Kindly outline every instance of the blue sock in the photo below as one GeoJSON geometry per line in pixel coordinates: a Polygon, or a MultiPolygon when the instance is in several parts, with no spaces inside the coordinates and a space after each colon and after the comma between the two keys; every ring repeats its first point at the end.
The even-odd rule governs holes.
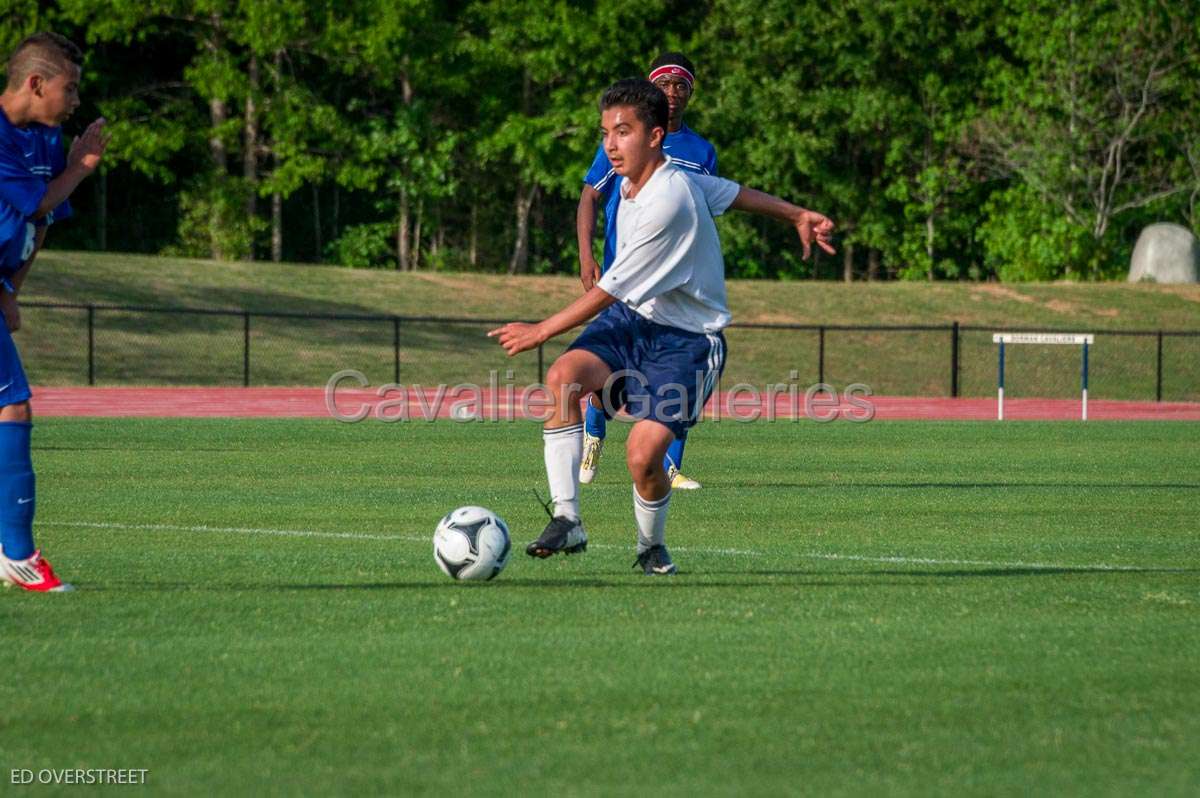
{"type": "Polygon", "coordinates": [[[664,458],[664,469],[668,470],[673,464],[677,470],[682,470],[683,453],[686,440],[686,434],[682,437],[679,437],[672,441],[664,458]]]}
{"type": "Polygon", "coordinates": [[[606,419],[603,410],[596,408],[589,399],[586,410],[585,431],[589,435],[603,439],[606,435],[606,419]]]}
{"type": "Polygon", "coordinates": [[[28,422],[0,422],[0,545],[6,558],[23,561],[35,552],[32,530],[35,507],[35,479],[32,466],[30,442],[32,424],[28,422]]]}

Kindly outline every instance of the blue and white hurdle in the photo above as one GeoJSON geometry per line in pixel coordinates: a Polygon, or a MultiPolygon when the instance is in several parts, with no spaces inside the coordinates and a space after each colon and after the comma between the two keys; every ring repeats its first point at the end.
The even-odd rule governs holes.
{"type": "Polygon", "coordinates": [[[995,333],[992,341],[998,345],[998,420],[1004,420],[1005,374],[1005,352],[1006,344],[1080,345],[1082,346],[1081,389],[1081,420],[1086,421],[1088,417],[1088,396],[1089,348],[1094,342],[1094,334],[1028,333],[995,333]]]}

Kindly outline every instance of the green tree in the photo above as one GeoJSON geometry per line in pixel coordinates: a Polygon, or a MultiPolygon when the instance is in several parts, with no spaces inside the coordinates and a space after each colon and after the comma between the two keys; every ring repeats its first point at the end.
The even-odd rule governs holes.
{"type": "Polygon", "coordinates": [[[0,51],[5,59],[22,39],[31,34],[46,28],[52,15],[36,0],[0,0],[0,17],[5,23],[3,29],[0,29],[0,51]]]}
{"type": "MultiPolygon", "coordinates": [[[[927,0],[880,4],[862,0],[831,6],[810,2],[722,0],[713,7],[694,41],[719,68],[703,123],[719,145],[725,174],[830,212],[839,223],[843,278],[849,280],[863,260],[868,279],[887,271],[911,277],[955,276],[972,241],[969,233],[975,184],[958,146],[963,127],[971,118],[980,71],[978,52],[987,46],[989,18],[983,2],[948,6],[927,0]]],[[[783,231],[738,218],[725,223],[733,271],[745,275],[816,276],[819,262],[807,265],[783,231]]]]}
{"type": "Polygon", "coordinates": [[[602,90],[617,79],[643,73],[646,65],[673,38],[677,40],[689,23],[690,6],[681,2],[617,0],[593,4],[557,0],[549,3],[532,0],[484,0],[471,6],[466,17],[465,47],[471,55],[479,86],[486,86],[492,97],[483,103],[476,123],[482,132],[475,149],[484,166],[503,166],[514,186],[512,247],[507,270],[513,274],[530,269],[530,217],[537,203],[558,200],[552,223],[566,231],[562,253],[567,263],[574,265],[573,212],[584,175],[599,139],[597,101],[602,90]]]}
{"type": "Polygon", "coordinates": [[[978,157],[995,175],[1020,182],[1005,195],[1011,202],[993,203],[981,236],[1000,273],[1093,278],[1118,274],[1124,269],[1119,224],[1147,207],[1170,213],[1172,204],[1182,206],[1196,190],[1196,173],[1188,161],[1200,110],[1193,87],[1200,76],[1200,49],[1193,16],[1181,4],[1152,0],[1054,3],[1030,0],[1020,14],[1008,18],[1000,33],[1016,57],[1008,63],[998,62],[989,86],[997,100],[977,127],[978,157]],[[1011,235],[1020,228],[1055,244],[1024,251],[1011,235]]]}

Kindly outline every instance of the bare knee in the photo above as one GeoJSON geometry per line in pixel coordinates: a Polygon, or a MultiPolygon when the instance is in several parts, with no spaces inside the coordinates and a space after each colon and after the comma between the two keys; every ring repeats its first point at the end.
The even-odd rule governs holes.
{"type": "Polygon", "coordinates": [[[577,401],[581,394],[580,374],[574,364],[565,364],[560,361],[556,361],[547,372],[546,383],[548,388],[557,396],[573,394],[577,401]]]}
{"type": "Polygon", "coordinates": [[[7,422],[27,422],[31,420],[32,416],[30,405],[28,401],[20,402],[0,407],[0,423],[7,422]]]}
{"type": "Polygon", "coordinates": [[[653,447],[644,445],[632,445],[627,448],[627,466],[634,483],[643,484],[651,480],[662,468],[661,456],[657,458],[653,447]]]}
{"type": "Polygon", "coordinates": [[[547,373],[546,380],[547,386],[557,395],[564,393],[573,385],[579,385],[579,376],[572,364],[565,363],[560,359],[553,363],[547,373]]]}

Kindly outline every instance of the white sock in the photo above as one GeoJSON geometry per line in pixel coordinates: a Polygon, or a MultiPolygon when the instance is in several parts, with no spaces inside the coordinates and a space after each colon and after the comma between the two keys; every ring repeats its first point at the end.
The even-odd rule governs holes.
{"type": "Polygon", "coordinates": [[[543,431],[544,458],[554,515],[566,517],[575,520],[579,520],[579,470],[582,458],[583,424],[578,424],[543,431]]]}
{"type": "Polygon", "coordinates": [[[665,527],[671,493],[657,500],[652,501],[641,498],[634,486],[633,493],[634,503],[634,512],[638,528],[637,554],[640,554],[656,545],[663,545],[665,541],[665,527]]]}

